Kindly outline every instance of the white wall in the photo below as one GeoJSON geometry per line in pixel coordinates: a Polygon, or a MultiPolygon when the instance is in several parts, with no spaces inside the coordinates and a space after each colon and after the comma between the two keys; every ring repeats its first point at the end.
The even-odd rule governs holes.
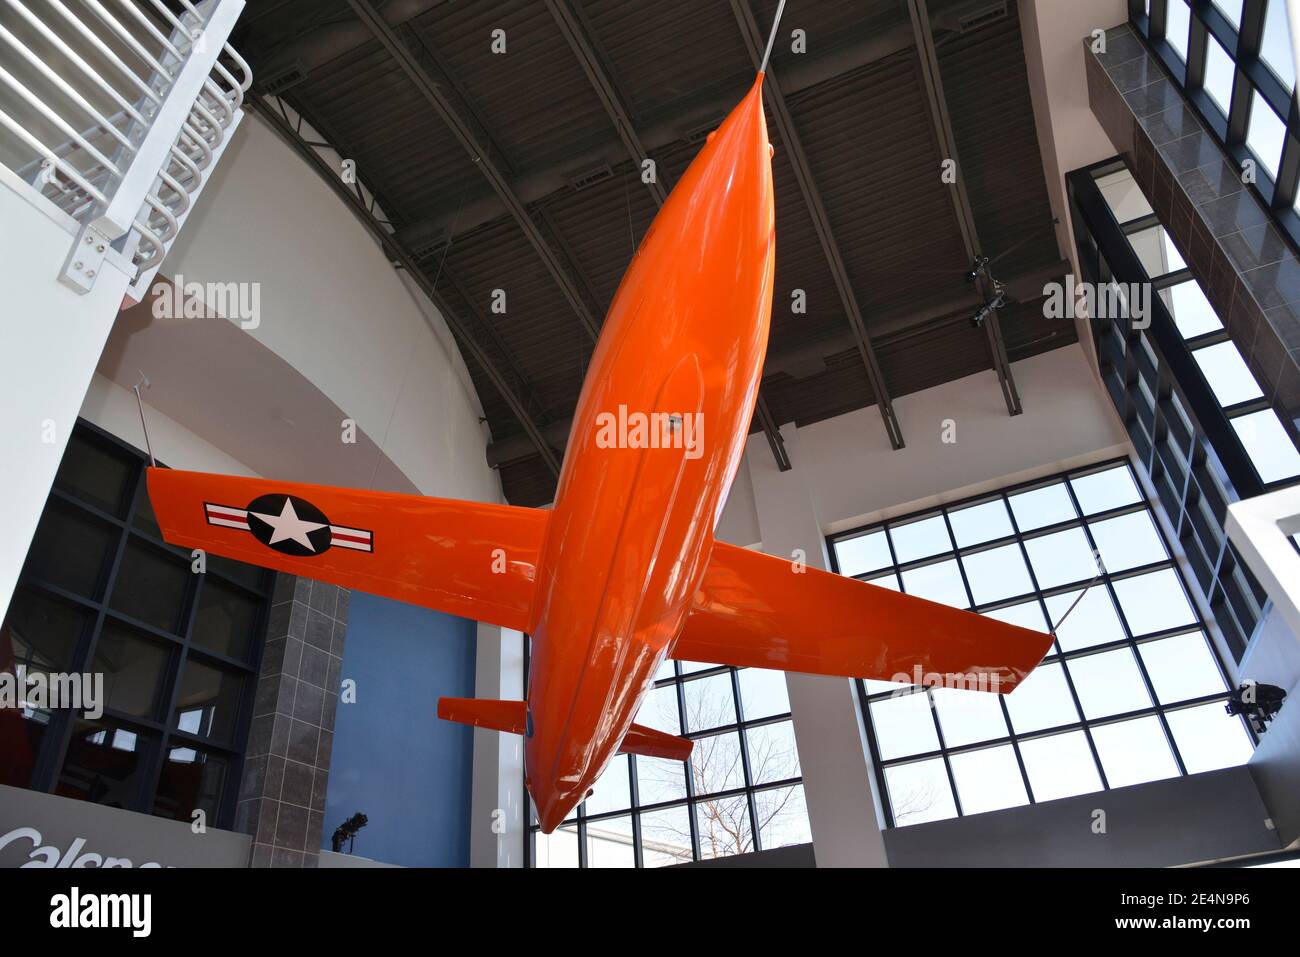
{"type": "Polygon", "coordinates": [[[488,432],[479,422],[481,407],[451,336],[434,306],[418,292],[414,294],[353,214],[311,168],[253,114],[240,127],[224,159],[162,267],[161,274],[187,282],[261,282],[261,323],[246,333],[277,354],[305,376],[369,435],[423,494],[487,501],[501,501],[499,481],[483,457],[488,432]]]}

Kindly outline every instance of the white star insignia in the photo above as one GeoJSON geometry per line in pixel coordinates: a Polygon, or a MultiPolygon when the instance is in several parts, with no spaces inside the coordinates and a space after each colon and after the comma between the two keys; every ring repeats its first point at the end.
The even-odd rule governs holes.
{"type": "Polygon", "coordinates": [[[317,551],[307,534],[326,526],[322,523],[311,522],[299,519],[294,510],[291,499],[286,497],[282,510],[278,516],[254,512],[250,513],[274,528],[268,544],[272,545],[283,540],[292,540],[301,544],[313,552],[317,551]]]}

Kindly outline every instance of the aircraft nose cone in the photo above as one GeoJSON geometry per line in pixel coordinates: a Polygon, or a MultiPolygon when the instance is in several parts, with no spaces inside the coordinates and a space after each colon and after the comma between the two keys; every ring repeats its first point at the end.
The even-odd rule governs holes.
{"type": "Polygon", "coordinates": [[[537,802],[537,810],[538,820],[541,830],[545,834],[550,834],[569,816],[579,802],[568,795],[556,793],[537,802]]]}

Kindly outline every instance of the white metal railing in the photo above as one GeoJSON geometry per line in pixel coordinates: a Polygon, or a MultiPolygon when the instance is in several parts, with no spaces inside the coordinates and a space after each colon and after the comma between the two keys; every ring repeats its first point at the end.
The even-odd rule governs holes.
{"type": "Polygon", "coordinates": [[[0,139],[7,157],[26,155],[26,161],[10,164],[18,176],[80,225],[60,279],[83,292],[90,289],[109,246],[129,257],[136,270],[134,289],[137,293],[152,277],[243,114],[241,106],[252,79],[250,67],[226,41],[245,0],[180,0],[178,13],[161,0],[0,0],[0,139]]]}

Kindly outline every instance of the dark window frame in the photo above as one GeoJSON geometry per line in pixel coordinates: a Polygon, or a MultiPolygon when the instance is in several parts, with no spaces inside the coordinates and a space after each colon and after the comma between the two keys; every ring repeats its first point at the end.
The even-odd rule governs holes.
{"type": "MultiPolygon", "coordinates": [[[[56,484],[50,492],[45,509],[54,501],[112,529],[117,541],[109,546],[111,554],[92,596],[82,595],[36,576],[26,561],[15,586],[15,596],[23,589],[91,615],[91,622],[79,637],[67,670],[71,673],[92,672],[96,648],[105,625],[112,622],[167,649],[167,660],[156,693],[160,696],[155,712],[147,718],[104,707],[101,721],[137,734],[148,743],[138,784],[123,805],[125,809],[152,815],[169,752],[175,749],[190,749],[226,760],[226,771],[215,814],[206,821],[208,827],[229,828],[233,825],[274,586],[274,573],[260,569],[257,588],[209,564],[204,574],[191,573],[192,551],[171,545],[135,523],[149,461],[145,453],[98,426],[79,417],[70,441],[85,441],[134,466],[120,502],[120,516],[84,500],[56,484]],[[110,607],[114,587],[128,546],[132,541],[178,560],[189,575],[177,629],[170,632],[110,607]],[[238,674],[243,679],[230,741],[224,744],[178,728],[176,710],[182,673],[190,659],[238,674]],[[261,604],[252,628],[247,659],[235,659],[192,642],[193,628],[199,609],[204,583],[210,577],[261,604]]],[[[52,712],[27,787],[32,790],[56,794],[80,713],[62,708],[52,712]]]]}

